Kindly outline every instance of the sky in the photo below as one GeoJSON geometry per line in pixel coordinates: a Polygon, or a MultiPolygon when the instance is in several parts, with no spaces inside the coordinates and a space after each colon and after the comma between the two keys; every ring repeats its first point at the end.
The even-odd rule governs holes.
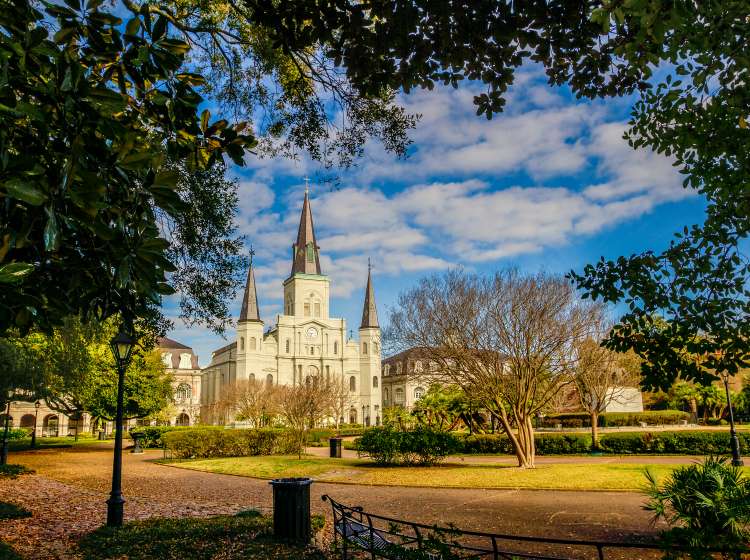
{"type": "MultiPolygon", "coordinates": [[[[682,179],[669,158],[644,150],[633,151],[622,137],[633,99],[576,100],[566,88],[548,87],[541,72],[533,68],[520,72],[509,92],[506,111],[489,120],[476,115],[472,100],[475,88],[439,88],[398,97],[408,112],[421,114],[407,159],[398,159],[373,141],[353,169],[338,172],[339,186],[331,188],[322,178],[330,175],[308,159],[248,159],[248,167],[230,169],[240,184],[240,211],[236,222],[248,248],[254,246],[259,305],[266,328],[274,325],[282,307],[282,283],[291,269],[291,246],[296,237],[306,177],[310,177],[311,202],[323,273],[331,277],[331,316],[344,317],[355,336],[361,315],[369,257],[381,326],[387,323],[388,311],[401,291],[411,288],[420,277],[458,266],[478,272],[491,272],[511,265],[530,272],[564,273],[600,259],[663,248],[682,226],[701,222],[705,203],[693,192],[682,189],[682,179]]],[[[169,336],[194,348],[203,367],[209,364],[211,351],[234,339],[234,330],[229,328],[227,341],[204,328],[183,326],[172,301],[165,308],[176,324],[169,336]]],[[[235,317],[240,313],[241,291],[231,304],[235,317]]]]}

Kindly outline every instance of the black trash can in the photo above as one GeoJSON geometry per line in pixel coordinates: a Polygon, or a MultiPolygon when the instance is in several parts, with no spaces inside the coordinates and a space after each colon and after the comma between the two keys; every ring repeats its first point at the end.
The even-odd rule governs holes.
{"type": "Polygon", "coordinates": [[[330,458],[342,458],[342,438],[338,437],[334,437],[329,439],[330,451],[330,458]]]}
{"type": "Polygon", "coordinates": [[[98,440],[100,441],[104,441],[105,439],[105,431],[101,430],[98,433],[98,440]]]}
{"type": "Polygon", "coordinates": [[[273,489],[273,507],[274,537],[279,540],[295,542],[301,544],[309,544],[311,536],[310,500],[310,486],[313,480],[309,478],[283,478],[270,481],[273,489]]]}

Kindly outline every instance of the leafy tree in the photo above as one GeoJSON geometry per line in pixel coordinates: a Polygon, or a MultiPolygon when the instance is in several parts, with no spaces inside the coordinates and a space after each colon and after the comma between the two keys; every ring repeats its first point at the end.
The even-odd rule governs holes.
{"type": "Polygon", "coordinates": [[[24,338],[16,337],[0,338],[0,379],[0,413],[4,412],[8,402],[17,401],[33,402],[39,398],[46,384],[46,370],[38,359],[38,355],[34,348],[24,338]]]}
{"type": "MultiPolygon", "coordinates": [[[[160,230],[163,216],[169,216],[179,228],[186,224],[185,235],[173,236],[172,242],[202,242],[201,236],[189,236],[190,221],[180,221],[195,189],[177,186],[179,175],[166,163],[173,160],[189,171],[223,165],[223,153],[242,166],[245,150],[256,142],[242,124],[230,126],[225,119],[212,122],[208,111],[198,114],[201,98],[195,89],[206,80],[183,69],[190,44],[176,34],[168,18],[150,13],[149,9],[127,10],[127,22],[102,8],[103,0],[91,0],[84,6],[77,0],[68,0],[65,6],[44,4],[45,12],[37,10],[30,0],[4,3],[0,18],[0,58],[4,68],[0,82],[0,282],[0,333],[15,325],[26,331],[36,325],[46,329],[72,314],[101,320],[122,312],[127,322],[139,316],[159,325],[161,317],[158,307],[162,297],[174,291],[167,281],[167,274],[181,271],[170,259],[176,253],[186,258],[183,269],[195,266],[196,253],[171,246],[160,230]]],[[[194,304],[183,311],[199,319],[216,319],[212,299],[195,296],[214,280],[210,278],[187,294],[194,304]]]]}

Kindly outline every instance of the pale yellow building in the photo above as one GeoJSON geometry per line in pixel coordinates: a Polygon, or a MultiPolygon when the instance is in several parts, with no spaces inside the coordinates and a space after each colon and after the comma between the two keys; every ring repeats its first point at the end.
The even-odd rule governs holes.
{"type": "Polygon", "coordinates": [[[279,385],[294,385],[306,382],[308,378],[338,379],[349,389],[351,400],[343,422],[370,425],[378,425],[382,418],[380,381],[381,359],[381,341],[373,288],[369,271],[365,290],[362,319],[356,340],[350,336],[345,319],[330,315],[330,278],[321,272],[319,248],[316,242],[310,201],[307,191],[304,198],[297,239],[293,245],[291,273],[283,283],[284,313],[276,316],[276,324],[267,330],[260,316],[253,266],[250,264],[235,340],[212,353],[211,363],[204,369],[201,402],[204,412],[219,402],[230,387],[239,381],[252,379],[279,385]]]}

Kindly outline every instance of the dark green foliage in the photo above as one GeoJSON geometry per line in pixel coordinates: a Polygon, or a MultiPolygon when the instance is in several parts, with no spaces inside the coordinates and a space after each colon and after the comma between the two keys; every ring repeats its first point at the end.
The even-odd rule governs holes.
{"type": "Polygon", "coordinates": [[[655,518],[665,520],[672,528],[662,533],[663,544],[691,547],[691,554],[668,553],[667,558],[689,557],[695,559],[708,559],[716,556],[700,551],[709,548],[745,548],[750,540],[750,482],[739,468],[730,466],[726,458],[707,457],[702,463],[678,468],[661,484],[647,471],[648,486],[646,493],[649,499],[645,509],[654,513],[655,518]]]}
{"type": "MultiPolygon", "coordinates": [[[[312,548],[299,548],[274,542],[272,535],[272,520],[266,516],[241,514],[236,516],[222,516],[204,519],[197,518],[153,519],[128,523],[122,528],[102,528],[84,537],[79,544],[79,550],[84,560],[98,560],[127,558],[131,560],[171,559],[194,560],[212,560],[218,558],[250,558],[258,560],[287,560],[291,558],[302,560],[325,560],[324,553],[312,548]]],[[[313,519],[313,526],[319,526],[320,522],[313,519]]]]}
{"type": "Polygon", "coordinates": [[[288,432],[280,429],[238,429],[234,430],[210,428],[197,428],[191,429],[172,431],[162,434],[162,440],[175,458],[207,458],[249,456],[295,453],[296,449],[288,432]]]}
{"type": "Polygon", "coordinates": [[[338,430],[326,428],[317,428],[309,430],[307,434],[308,442],[313,444],[317,443],[326,444],[329,438],[336,436],[344,437],[349,436],[360,436],[365,429],[356,425],[351,427],[342,427],[338,430]]]}
{"type": "Polygon", "coordinates": [[[397,430],[390,427],[378,427],[365,430],[357,441],[357,450],[359,454],[368,456],[378,464],[387,465],[393,464],[412,465],[434,465],[459,449],[459,443],[456,437],[449,433],[419,427],[413,430],[403,431],[397,430]]]}
{"type": "MultiPolygon", "coordinates": [[[[604,413],[599,416],[599,427],[639,426],[642,422],[649,426],[670,425],[679,425],[685,420],[690,421],[690,414],[682,411],[670,410],[660,410],[629,413],[604,413]]],[[[581,413],[564,413],[545,416],[541,424],[545,427],[554,427],[560,423],[564,428],[585,427],[590,427],[591,415],[582,411],[581,413]]]]}
{"type": "Polygon", "coordinates": [[[13,519],[18,519],[30,517],[32,516],[32,513],[24,508],[11,503],[0,502],[0,520],[13,519]]]}
{"type": "MultiPolygon", "coordinates": [[[[188,45],[165,17],[151,14],[147,8],[118,6],[127,22],[112,14],[101,0],[89,1],[85,8],[74,0],[66,6],[20,0],[4,3],[0,15],[0,59],[4,68],[0,82],[0,284],[0,334],[15,325],[24,330],[34,327],[46,328],[71,315],[104,318],[127,311],[129,321],[140,316],[163,328],[163,318],[157,308],[163,296],[175,293],[166,276],[178,269],[169,259],[169,241],[161,236],[165,216],[175,218],[187,209],[177,189],[178,177],[164,161],[184,162],[191,170],[221,164],[224,153],[241,166],[246,148],[253,146],[256,140],[223,119],[212,123],[208,112],[199,115],[198,107],[202,100],[195,87],[205,82],[201,76],[183,71],[188,45]]],[[[215,311],[201,307],[199,315],[215,311]]]]}
{"type": "MultiPolygon", "coordinates": [[[[12,428],[8,430],[7,437],[10,440],[18,440],[30,437],[31,430],[24,428],[12,428]]],[[[0,421],[0,438],[4,437],[5,432],[4,429],[4,423],[0,421]]]]}
{"type": "Polygon", "coordinates": [[[0,560],[23,560],[20,555],[19,555],[7,544],[1,541],[0,542],[0,560]]]}
{"type": "Polygon", "coordinates": [[[14,464],[6,464],[4,465],[0,465],[0,479],[5,478],[9,478],[14,479],[21,475],[29,474],[33,474],[35,471],[26,467],[22,465],[14,464]]]}
{"type": "MultiPolygon", "coordinates": [[[[160,448],[164,446],[163,434],[178,430],[185,430],[196,429],[195,427],[179,426],[141,426],[130,429],[129,434],[132,439],[136,436],[141,437],[141,446],[147,448],[160,448]]],[[[214,428],[210,426],[202,426],[199,428],[212,429],[223,429],[223,426],[218,426],[214,428]]]]}

